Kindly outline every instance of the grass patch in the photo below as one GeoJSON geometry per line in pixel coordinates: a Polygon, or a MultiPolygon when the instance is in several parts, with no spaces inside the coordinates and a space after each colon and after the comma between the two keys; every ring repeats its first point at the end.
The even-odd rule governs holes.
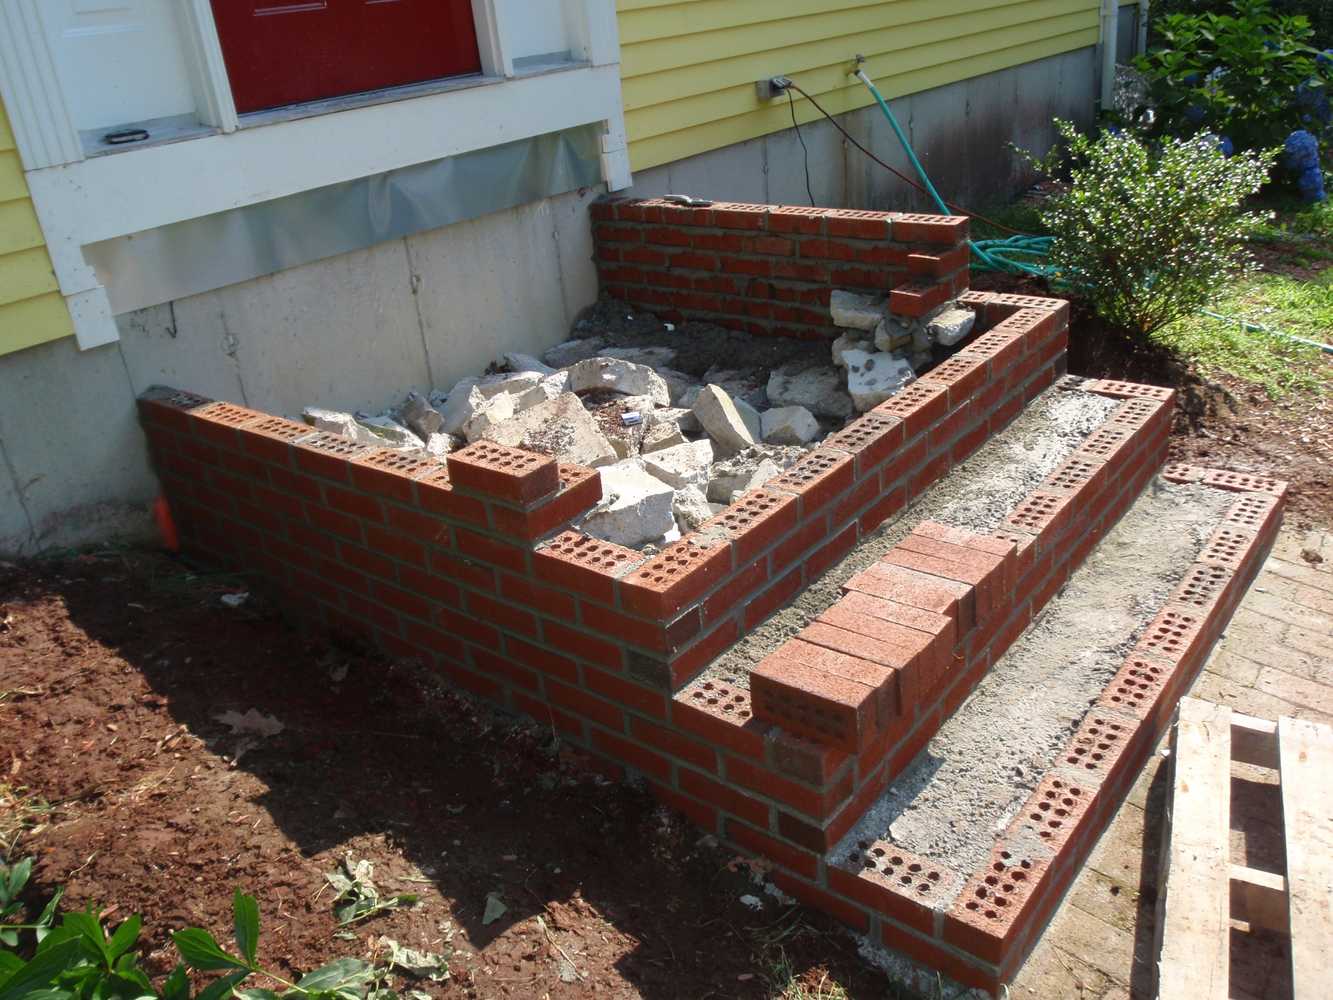
{"type": "MultiPolygon", "coordinates": [[[[1279,398],[1291,392],[1326,392],[1333,382],[1333,359],[1317,350],[1277,336],[1242,329],[1239,323],[1232,323],[1197,314],[1172,324],[1154,334],[1152,339],[1189,360],[1204,374],[1225,373],[1262,387],[1271,398],[1279,398]]],[[[1213,312],[1320,342],[1328,342],[1333,326],[1333,269],[1322,274],[1319,280],[1302,281],[1275,274],[1258,274],[1240,283],[1211,307],[1213,312]]]]}

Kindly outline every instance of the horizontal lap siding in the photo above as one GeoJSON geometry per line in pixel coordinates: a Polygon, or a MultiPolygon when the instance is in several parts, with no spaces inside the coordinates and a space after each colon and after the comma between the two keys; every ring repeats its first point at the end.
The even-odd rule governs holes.
{"type": "MultiPolygon", "coordinates": [[[[855,53],[866,55],[866,70],[887,98],[914,93],[1097,44],[1099,0],[786,0],[693,0],[671,3],[654,0],[618,0],[624,101],[633,169],[643,169],[791,127],[791,111],[786,100],[759,102],[753,81],[779,73],[790,75],[832,113],[841,114],[873,103],[868,91],[848,75],[855,53]]],[[[808,123],[820,113],[796,94],[797,120],[808,123]]]]}
{"type": "Polygon", "coordinates": [[[4,108],[0,104],[0,355],[73,334],[70,317],[51,266],[43,235],[31,202],[18,153],[4,108]]]}

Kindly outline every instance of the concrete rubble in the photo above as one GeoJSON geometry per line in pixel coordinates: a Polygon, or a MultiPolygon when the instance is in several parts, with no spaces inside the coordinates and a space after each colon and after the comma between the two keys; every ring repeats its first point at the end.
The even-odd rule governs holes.
{"type": "Polygon", "coordinates": [[[973,332],[974,312],[950,302],[917,319],[890,315],[887,297],[834,289],[828,309],[841,334],[832,342],[829,364],[805,359],[744,368],[744,353],[705,350],[701,360],[697,343],[620,345],[581,322],[576,328],[592,334],[557,344],[539,356],[510,351],[483,373],[459,379],[448,391],[408,392],[402,402],[379,414],[349,413],[309,406],[302,415],[311,426],[367,445],[396,449],[441,461],[465,443],[486,440],[547,454],[561,461],[602,470],[602,501],[578,523],[596,537],[650,551],[694,529],[747,491],[759,488],[800,459],[828,433],[892,397],[973,332]]]}

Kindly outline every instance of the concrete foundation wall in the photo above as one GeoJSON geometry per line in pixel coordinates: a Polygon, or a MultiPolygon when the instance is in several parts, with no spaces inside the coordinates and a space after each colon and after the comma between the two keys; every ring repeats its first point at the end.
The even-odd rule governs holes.
{"type": "MultiPolygon", "coordinates": [[[[563,339],[576,313],[595,299],[597,291],[587,206],[599,190],[568,194],[120,317],[121,342],[81,353],[70,337],[0,357],[0,554],[19,554],[147,530],[146,506],[157,490],[134,417],[133,397],[152,383],[167,383],[274,413],[297,416],[304,405],[379,408],[396,402],[407,388],[446,387],[509,350],[536,350],[563,339]]],[[[1017,190],[1031,179],[1007,145],[1009,141],[1041,154],[1053,139],[1052,116],[1090,121],[1096,84],[1096,50],[1084,49],[896,100],[894,110],[945,198],[976,209],[1017,190]]],[[[787,131],[644,171],[630,193],[644,197],[674,192],[736,201],[807,204],[802,148],[794,131],[787,131]]],[[[850,147],[826,121],[802,127],[816,205],[889,210],[933,208],[916,192],[850,147]]],[[[843,115],[844,127],[905,174],[911,169],[877,108],[843,115]]]]}
{"type": "Polygon", "coordinates": [[[570,193],[119,317],[120,342],[81,353],[70,337],[0,357],[0,557],[148,531],[147,509],[157,490],[135,413],[135,397],[153,383],[166,383],[297,419],[304,405],[378,409],[399,401],[408,388],[443,387],[480,370],[506,350],[539,351],[565,338],[575,315],[597,298],[588,205],[602,189],[570,193]]]}
{"type": "MultiPolygon", "coordinates": [[[[1051,122],[1056,116],[1087,125],[1093,120],[1098,68],[1096,49],[1086,48],[893,100],[890,105],[938,190],[945,199],[979,211],[1029,185],[1035,178],[1009,146],[1013,144],[1040,156],[1056,138],[1051,122]]],[[[804,153],[795,130],[788,130],[636,173],[632,189],[622,193],[645,198],[675,193],[728,201],[805,205],[812,201],[806,189],[804,153]]],[[[862,209],[937,211],[931,201],[858,151],[825,119],[799,129],[809,151],[810,188],[816,205],[862,209]]],[[[913,180],[916,176],[883,114],[874,106],[839,116],[838,121],[866,148],[913,180]]]]}

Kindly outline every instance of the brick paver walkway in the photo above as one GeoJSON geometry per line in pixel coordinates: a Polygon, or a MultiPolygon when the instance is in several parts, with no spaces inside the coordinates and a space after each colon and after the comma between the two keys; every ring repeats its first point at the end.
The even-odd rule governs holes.
{"type": "MultiPolygon", "coordinates": [[[[1013,999],[1116,1000],[1150,998],[1158,860],[1167,772],[1160,749],[1147,765],[1009,992],[1013,999]]],[[[1189,693],[1268,720],[1286,715],[1333,724],[1333,533],[1285,531],[1206,666],[1189,693]],[[1312,563],[1302,557],[1303,548],[1321,555],[1324,562],[1312,563]]],[[[1272,850],[1280,808],[1270,772],[1233,785],[1233,845],[1255,863],[1272,850]]],[[[1281,941],[1266,941],[1258,948],[1233,946],[1233,964],[1243,954],[1251,967],[1233,966],[1233,997],[1242,1000],[1284,996],[1281,941]],[[1236,990],[1237,979],[1249,988],[1236,990]]]]}

